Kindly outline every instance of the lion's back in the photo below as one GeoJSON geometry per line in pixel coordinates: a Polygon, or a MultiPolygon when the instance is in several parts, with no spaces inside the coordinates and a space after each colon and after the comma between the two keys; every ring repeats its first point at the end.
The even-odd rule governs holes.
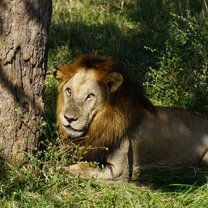
{"type": "Polygon", "coordinates": [[[176,167],[187,167],[197,165],[200,161],[203,156],[208,150],[208,120],[199,114],[176,108],[168,107],[156,107],[157,112],[156,116],[147,115],[144,120],[135,133],[135,139],[133,140],[134,154],[134,161],[135,165],[142,165],[176,167]]]}

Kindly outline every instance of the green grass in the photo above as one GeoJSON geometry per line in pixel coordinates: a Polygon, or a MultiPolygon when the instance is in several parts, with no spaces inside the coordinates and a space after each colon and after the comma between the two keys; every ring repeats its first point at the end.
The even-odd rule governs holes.
{"type": "Polygon", "coordinates": [[[42,153],[40,159],[36,156],[27,155],[30,160],[28,164],[23,166],[9,167],[1,163],[2,169],[5,170],[1,173],[2,179],[1,183],[0,202],[0,207],[77,207],[128,207],[178,207],[207,207],[208,199],[208,187],[206,174],[206,170],[201,169],[195,170],[178,170],[156,169],[144,168],[140,170],[139,174],[135,175],[132,181],[128,183],[118,183],[109,185],[105,184],[99,184],[95,179],[85,180],[72,176],[65,167],[72,163],[73,159],[69,157],[70,152],[58,148],[59,144],[56,145],[51,143],[42,153]]]}
{"type": "Polygon", "coordinates": [[[53,14],[50,35],[48,71],[46,79],[46,89],[44,98],[46,105],[45,119],[40,123],[44,135],[41,151],[32,156],[27,154],[29,162],[12,167],[2,162],[0,164],[0,207],[17,208],[45,207],[56,208],[78,207],[120,208],[125,207],[129,208],[150,207],[166,208],[174,207],[178,208],[182,207],[195,208],[208,206],[208,169],[185,169],[175,170],[143,168],[137,172],[130,183],[100,184],[95,179],[85,180],[73,176],[67,171],[66,167],[78,160],[74,153],[79,153],[79,149],[73,146],[70,150],[66,149],[57,138],[57,130],[55,126],[55,115],[57,88],[57,82],[53,77],[55,67],[64,63],[69,63],[77,56],[84,53],[95,52],[110,55],[121,62],[133,75],[145,83],[146,89],[151,99],[156,103],[175,105],[199,110],[208,116],[207,99],[208,90],[207,81],[207,71],[208,61],[205,41],[208,36],[205,20],[207,14],[204,5],[205,1],[196,1],[194,5],[185,4],[189,1],[169,1],[151,0],[151,4],[146,0],[72,0],[53,0],[53,14]],[[187,73],[187,69],[198,75],[188,82],[188,91],[179,91],[185,88],[186,80],[183,75],[187,73]],[[185,20],[175,20],[170,13],[184,14],[185,20]],[[190,60],[190,53],[194,55],[197,59],[190,60]],[[194,87],[193,79],[199,88],[194,87]],[[186,8],[191,12],[189,16],[186,8]],[[170,70],[164,70],[169,66],[170,70]],[[173,85],[177,80],[177,86],[173,85]],[[181,43],[185,46],[180,48],[181,43]],[[179,101],[175,98],[179,96],[179,101]],[[192,31],[189,26],[193,27],[192,31]],[[194,31],[197,33],[189,33],[194,31]]]}

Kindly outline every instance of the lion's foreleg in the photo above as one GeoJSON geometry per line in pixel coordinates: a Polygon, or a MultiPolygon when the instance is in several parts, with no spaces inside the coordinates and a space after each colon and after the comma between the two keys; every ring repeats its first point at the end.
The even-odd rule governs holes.
{"type": "Polygon", "coordinates": [[[70,172],[76,175],[80,175],[84,178],[87,178],[96,177],[99,179],[107,181],[127,181],[129,178],[129,165],[128,154],[130,143],[127,139],[122,142],[120,146],[115,152],[111,154],[107,160],[108,164],[102,170],[98,167],[90,167],[90,166],[87,162],[80,163],[70,166],[70,172]]]}

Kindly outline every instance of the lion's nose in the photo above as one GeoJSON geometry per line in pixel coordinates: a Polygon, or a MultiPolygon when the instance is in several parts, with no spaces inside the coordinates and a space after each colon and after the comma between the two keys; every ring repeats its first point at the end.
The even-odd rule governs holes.
{"type": "Polygon", "coordinates": [[[74,121],[77,121],[79,119],[77,117],[69,116],[64,115],[64,118],[70,123],[74,121]]]}

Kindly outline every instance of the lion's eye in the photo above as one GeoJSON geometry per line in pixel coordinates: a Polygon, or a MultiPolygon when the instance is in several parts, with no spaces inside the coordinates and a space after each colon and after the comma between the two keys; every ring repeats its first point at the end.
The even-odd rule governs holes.
{"type": "Polygon", "coordinates": [[[85,100],[86,101],[93,99],[95,96],[93,93],[89,93],[91,94],[88,94],[85,100]]]}
{"type": "Polygon", "coordinates": [[[66,90],[65,91],[67,96],[71,96],[71,89],[70,88],[66,88],[66,90]]]}

